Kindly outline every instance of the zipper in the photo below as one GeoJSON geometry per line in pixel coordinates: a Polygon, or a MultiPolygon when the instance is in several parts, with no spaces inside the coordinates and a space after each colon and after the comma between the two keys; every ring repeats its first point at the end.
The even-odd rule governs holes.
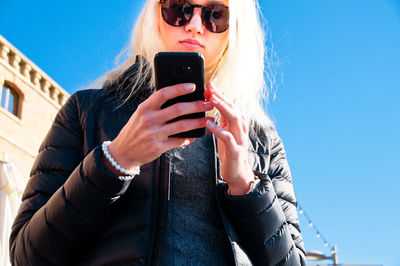
{"type": "Polygon", "coordinates": [[[215,173],[214,178],[215,176],[215,180],[216,190],[215,188],[216,194],[216,200],[221,220],[222,220],[224,226],[225,232],[228,237],[231,248],[232,254],[234,259],[235,265],[238,265],[238,260],[235,252],[234,251],[234,247],[232,243],[232,239],[228,229],[227,220],[227,218],[224,212],[223,212],[219,198],[218,191],[218,178],[220,175],[220,167],[218,163],[218,153],[217,148],[216,137],[212,134],[214,153],[214,157],[215,173]]]}
{"type": "Polygon", "coordinates": [[[155,164],[154,174],[152,186],[152,193],[151,224],[150,233],[151,231],[150,239],[149,252],[147,258],[147,266],[149,266],[153,265],[153,260],[154,254],[156,251],[157,228],[158,213],[159,204],[159,188],[160,162],[160,158],[157,158],[155,164]]]}
{"type": "Polygon", "coordinates": [[[167,162],[167,158],[164,153],[157,159],[155,173],[155,177],[153,181],[152,213],[151,215],[152,219],[151,224],[151,243],[150,247],[151,249],[150,253],[148,257],[148,261],[147,265],[158,266],[162,264],[162,255],[164,243],[164,238],[166,227],[167,213],[169,196],[170,192],[170,178],[169,163],[167,162]]]}

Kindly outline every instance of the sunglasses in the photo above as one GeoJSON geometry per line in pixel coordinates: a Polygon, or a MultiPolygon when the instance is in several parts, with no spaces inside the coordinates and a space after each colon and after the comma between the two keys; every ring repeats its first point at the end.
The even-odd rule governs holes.
{"type": "Polygon", "coordinates": [[[183,26],[190,22],[194,12],[194,8],[201,8],[202,12],[201,13],[202,22],[205,28],[209,31],[215,33],[221,33],[225,31],[229,28],[229,7],[222,5],[223,4],[212,3],[206,6],[194,4],[192,4],[187,0],[159,0],[162,6],[161,10],[164,21],[168,24],[172,26],[178,27],[183,26]]]}

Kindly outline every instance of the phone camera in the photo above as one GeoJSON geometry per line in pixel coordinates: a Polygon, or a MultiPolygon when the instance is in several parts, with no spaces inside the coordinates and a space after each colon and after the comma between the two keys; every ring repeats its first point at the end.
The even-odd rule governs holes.
{"type": "Polygon", "coordinates": [[[177,65],[174,70],[175,74],[178,76],[182,76],[184,74],[185,70],[184,66],[180,65],[177,65]]]}

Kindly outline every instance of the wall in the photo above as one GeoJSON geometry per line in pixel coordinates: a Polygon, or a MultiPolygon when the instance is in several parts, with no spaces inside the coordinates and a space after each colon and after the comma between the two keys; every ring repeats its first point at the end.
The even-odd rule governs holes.
{"type": "Polygon", "coordinates": [[[17,168],[25,184],[29,177],[29,173],[40,145],[51,125],[57,112],[70,95],[45,73],[0,35],[0,89],[5,83],[13,88],[20,96],[17,115],[11,113],[5,109],[0,107],[0,160],[6,160],[13,163],[17,168]]]}

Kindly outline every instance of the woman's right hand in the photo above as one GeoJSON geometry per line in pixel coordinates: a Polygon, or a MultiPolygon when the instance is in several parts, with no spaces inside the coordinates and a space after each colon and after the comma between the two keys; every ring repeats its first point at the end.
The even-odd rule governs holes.
{"type": "MultiPolygon", "coordinates": [[[[127,169],[133,169],[139,166],[154,160],[166,151],[192,143],[196,139],[178,138],[169,138],[168,136],[193,129],[205,127],[206,122],[208,118],[185,119],[166,124],[166,122],[176,117],[187,114],[208,111],[213,109],[213,105],[211,102],[203,101],[188,102],[175,104],[163,109],[160,108],[165,102],[178,96],[192,93],[195,89],[195,85],[190,83],[185,83],[163,88],[152,94],[148,99],[141,103],[117,136],[108,146],[109,151],[113,158],[123,167],[127,169]]],[[[106,164],[109,168],[112,166],[106,164]]]]}

